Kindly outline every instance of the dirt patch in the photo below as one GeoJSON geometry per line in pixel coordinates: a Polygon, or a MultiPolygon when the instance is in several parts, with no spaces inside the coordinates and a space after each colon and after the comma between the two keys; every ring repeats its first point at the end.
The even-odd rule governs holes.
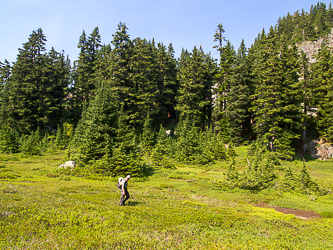
{"type": "Polygon", "coordinates": [[[293,209],[284,208],[266,204],[255,204],[256,207],[272,208],[279,212],[286,214],[294,214],[295,216],[295,217],[303,219],[310,219],[321,218],[320,214],[316,213],[317,212],[303,210],[293,209]]]}

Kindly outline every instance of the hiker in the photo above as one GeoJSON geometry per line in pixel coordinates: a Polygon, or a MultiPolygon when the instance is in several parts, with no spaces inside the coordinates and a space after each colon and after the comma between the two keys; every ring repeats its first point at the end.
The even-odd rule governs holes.
{"type": "Polygon", "coordinates": [[[126,178],[122,178],[122,177],[118,179],[118,183],[117,186],[121,191],[121,195],[120,204],[118,205],[123,206],[124,206],[126,201],[130,198],[130,197],[129,193],[127,189],[128,183],[129,178],[130,180],[130,175],[127,175],[126,178]],[[125,197],[126,195],[126,199],[125,197]]]}

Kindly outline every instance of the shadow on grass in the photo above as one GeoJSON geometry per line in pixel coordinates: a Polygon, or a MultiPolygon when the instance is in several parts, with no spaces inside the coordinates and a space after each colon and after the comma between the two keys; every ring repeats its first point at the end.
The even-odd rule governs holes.
{"type": "Polygon", "coordinates": [[[126,204],[126,206],[135,206],[142,205],[145,203],[141,201],[127,201],[126,204]]]}
{"type": "Polygon", "coordinates": [[[155,171],[155,169],[151,167],[146,167],[143,169],[142,176],[144,177],[148,177],[153,175],[155,171]]]}

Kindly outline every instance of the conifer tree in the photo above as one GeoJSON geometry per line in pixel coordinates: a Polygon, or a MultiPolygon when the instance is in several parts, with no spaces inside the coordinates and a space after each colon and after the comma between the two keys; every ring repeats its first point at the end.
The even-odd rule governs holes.
{"type": "Polygon", "coordinates": [[[218,107],[220,114],[221,112],[220,117],[221,116],[225,115],[223,114],[226,109],[227,105],[228,94],[230,90],[230,79],[232,75],[232,72],[234,64],[235,56],[235,52],[233,47],[229,41],[228,40],[226,45],[220,49],[221,54],[220,55],[219,70],[215,77],[219,82],[218,86],[215,89],[216,94],[217,98],[216,99],[217,109],[218,107]]]}
{"type": "Polygon", "coordinates": [[[71,154],[73,155],[73,159],[77,160],[82,164],[86,164],[91,161],[100,159],[106,155],[112,156],[112,150],[115,138],[117,134],[118,104],[116,99],[113,94],[107,86],[102,85],[102,86],[98,91],[98,93],[85,112],[75,132],[75,134],[71,144],[71,154]]]}
{"type": "Polygon", "coordinates": [[[230,135],[231,141],[237,144],[241,143],[249,138],[251,134],[251,115],[249,111],[251,104],[249,98],[251,94],[251,85],[252,85],[249,66],[248,67],[247,54],[247,50],[243,40],[241,44],[235,59],[235,65],[233,69],[233,73],[230,82],[230,90],[228,98],[228,105],[226,111],[228,117],[230,130],[230,135]]]}
{"type": "Polygon", "coordinates": [[[2,125],[2,127],[0,131],[0,151],[6,153],[17,153],[19,150],[19,138],[18,134],[15,130],[11,129],[5,125],[2,125]]]}
{"type": "Polygon", "coordinates": [[[75,98],[74,103],[74,108],[73,115],[78,114],[79,116],[75,119],[79,119],[83,109],[84,105],[89,104],[95,94],[96,90],[95,86],[96,82],[94,77],[95,75],[96,64],[97,62],[101,39],[98,27],[96,27],[91,34],[87,37],[84,29],[83,32],[79,39],[78,47],[80,50],[79,58],[74,64],[74,80],[73,97],[75,98]]]}
{"type": "Polygon", "coordinates": [[[64,69],[63,61],[63,57],[53,50],[48,55],[45,48],[46,39],[41,28],[31,34],[27,43],[23,43],[23,49],[19,49],[19,54],[16,62],[13,67],[10,88],[8,95],[8,108],[10,112],[10,120],[9,125],[14,128],[20,133],[30,134],[30,132],[36,130],[38,127],[42,129],[56,128],[57,124],[54,120],[56,115],[60,115],[61,112],[65,89],[68,84],[65,77],[66,73],[64,69]]]}
{"type": "Polygon", "coordinates": [[[269,144],[272,151],[277,151],[282,158],[289,158],[293,156],[292,144],[299,136],[301,113],[302,108],[300,104],[300,94],[298,86],[299,71],[297,47],[288,48],[286,44],[282,42],[282,44],[277,43],[276,32],[271,26],[270,31],[260,53],[255,71],[258,77],[258,83],[256,87],[256,91],[252,98],[254,98],[252,109],[255,115],[255,130],[269,144]]]}
{"type": "Polygon", "coordinates": [[[312,74],[311,77],[312,92],[315,98],[315,102],[314,105],[318,108],[317,115],[317,128],[320,136],[325,138],[332,137],[328,133],[328,128],[331,127],[330,118],[330,111],[332,110],[333,104],[332,93],[331,95],[333,85],[332,81],[333,73],[332,67],[333,59],[331,51],[327,46],[323,45],[316,56],[316,62],[311,65],[312,74]]]}
{"type": "Polygon", "coordinates": [[[165,130],[161,124],[160,127],[158,134],[157,133],[156,143],[153,149],[150,157],[153,165],[155,166],[159,166],[167,168],[174,168],[174,164],[171,162],[169,158],[172,158],[170,151],[171,151],[170,146],[172,138],[168,138],[168,136],[170,137],[171,135],[167,135],[165,130]]]}
{"type": "MultiPolygon", "coordinates": [[[[111,42],[113,46],[110,58],[109,65],[110,78],[109,80],[112,92],[114,92],[122,108],[122,117],[123,122],[129,125],[133,117],[131,117],[131,109],[133,104],[135,107],[135,100],[133,100],[132,95],[133,88],[132,79],[135,76],[131,74],[131,60],[133,53],[133,47],[132,42],[128,33],[128,29],[125,23],[119,22],[116,32],[112,35],[113,39],[111,42]]],[[[138,117],[135,117],[135,122],[138,117]]]]}
{"type": "Polygon", "coordinates": [[[8,117],[9,110],[7,110],[8,106],[8,101],[9,96],[8,96],[10,88],[11,67],[10,63],[6,60],[3,64],[0,60],[0,125],[3,125],[7,123],[10,118],[11,117],[8,117]]]}
{"type": "Polygon", "coordinates": [[[111,75],[109,66],[111,58],[111,53],[112,49],[110,44],[106,45],[102,45],[100,50],[98,51],[97,58],[94,65],[93,72],[93,77],[95,81],[95,83],[96,89],[100,88],[100,84],[105,83],[109,83],[109,82],[111,75]]]}
{"type": "Polygon", "coordinates": [[[313,110],[315,98],[314,100],[314,94],[313,87],[314,89],[313,81],[311,80],[309,59],[308,59],[306,55],[302,50],[300,57],[301,76],[300,77],[300,85],[299,85],[302,90],[302,94],[303,110],[304,117],[303,122],[302,141],[305,142],[307,138],[308,131],[307,131],[309,120],[311,118],[308,114],[309,112],[313,113],[315,111],[314,108],[313,110]]]}
{"type": "Polygon", "coordinates": [[[66,97],[68,93],[68,87],[71,81],[70,76],[71,67],[69,59],[66,60],[64,56],[64,52],[60,53],[56,52],[52,46],[51,51],[47,54],[48,58],[48,63],[46,71],[48,79],[43,86],[42,91],[43,108],[43,112],[47,118],[47,125],[52,128],[56,129],[58,125],[63,123],[67,119],[66,108],[66,97]]]}
{"type": "Polygon", "coordinates": [[[152,125],[152,118],[151,120],[150,115],[148,112],[143,128],[143,132],[141,136],[140,143],[141,148],[144,153],[146,153],[150,154],[151,151],[155,143],[155,138],[154,129],[152,125]]]}
{"type": "Polygon", "coordinates": [[[149,114],[154,115],[157,110],[154,108],[157,94],[158,94],[157,83],[158,73],[156,69],[156,49],[152,43],[141,39],[137,38],[132,41],[133,46],[131,51],[132,51],[128,66],[130,70],[130,76],[127,89],[126,110],[127,116],[130,117],[129,121],[132,126],[138,129],[142,129],[145,118],[149,114]]]}
{"type": "Polygon", "coordinates": [[[175,121],[176,117],[175,109],[176,103],[176,98],[178,87],[176,61],[174,57],[174,50],[171,43],[167,49],[162,43],[158,43],[157,47],[156,56],[157,86],[156,101],[157,107],[156,113],[154,119],[157,124],[164,124],[168,122],[175,121]]]}
{"type": "Polygon", "coordinates": [[[210,57],[210,55],[205,55],[201,49],[199,51],[195,46],[191,54],[186,55],[184,54],[181,60],[181,66],[179,69],[179,79],[180,83],[179,94],[177,97],[178,104],[176,108],[181,114],[181,116],[186,117],[203,130],[210,126],[210,122],[212,111],[212,94],[211,89],[212,89],[215,66],[210,57]]]}

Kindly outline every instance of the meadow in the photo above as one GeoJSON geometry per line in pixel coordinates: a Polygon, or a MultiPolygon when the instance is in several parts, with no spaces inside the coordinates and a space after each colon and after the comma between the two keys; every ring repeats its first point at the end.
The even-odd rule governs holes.
{"type": "MultiPolygon", "coordinates": [[[[239,189],[227,190],[219,189],[214,186],[214,181],[225,178],[227,164],[221,163],[202,168],[180,165],[173,169],[158,168],[149,170],[144,178],[132,177],[129,183],[129,192],[131,196],[125,207],[119,206],[120,193],[116,186],[117,177],[85,176],[79,173],[74,174],[70,171],[58,171],[58,166],[65,161],[65,152],[54,152],[40,156],[0,155],[0,249],[333,249],[333,194],[329,190],[326,195],[316,196],[312,194],[284,193],[271,189],[254,192],[239,189]],[[311,211],[318,216],[314,218],[278,212],[274,207],[311,211]]],[[[328,189],[332,187],[333,179],[333,161],[322,162],[318,160],[307,162],[308,171],[312,177],[328,189]]],[[[245,162],[244,158],[246,147],[241,147],[237,150],[236,165],[241,166],[245,162]]],[[[284,167],[289,166],[296,171],[300,165],[295,162],[281,162],[284,167]]]]}

